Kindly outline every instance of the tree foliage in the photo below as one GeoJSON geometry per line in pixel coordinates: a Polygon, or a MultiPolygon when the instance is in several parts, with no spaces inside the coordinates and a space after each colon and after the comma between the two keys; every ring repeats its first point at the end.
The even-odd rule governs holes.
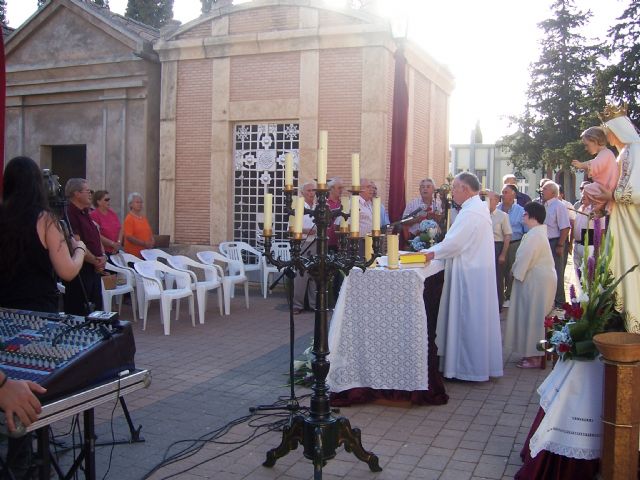
{"type": "Polygon", "coordinates": [[[8,23],[6,13],[6,0],[0,0],[0,20],[3,25],[8,25],[8,23]]]}
{"type": "Polygon", "coordinates": [[[200,0],[201,2],[202,7],[201,8],[201,12],[204,14],[208,13],[214,6],[217,2],[219,0],[200,0]]]}
{"type": "Polygon", "coordinates": [[[611,42],[609,47],[610,51],[610,58],[619,58],[618,62],[608,67],[601,73],[597,87],[599,92],[608,92],[612,100],[620,102],[625,100],[629,105],[629,116],[637,124],[640,120],[640,0],[631,0],[630,4],[617,19],[618,23],[609,30],[611,42]]]}
{"type": "Polygon", "coordinates": [[[543,33],[540,58],[530,66],[530,81],[527,92],[527,104],[522,115],[510,119],[518,128],[517,132],[502,139],[502,143],[512,151],[511,161],[518,170],[530,169],[556,170],[567,168],[572,158],[585,158],[585,153],[579,139],[582,129],[597,122],[592,89],[603,46],[587,40],[579,32],[592,15],[589,11],[584,12],[577,9],[573,0],[554,0],[551,7],[552,17],[538,24],[543,33]]]}
{"type": "Polygon", "coordinates": [[[132,19],[157,28],[161,27],[173,18],[173,0],[128,0],[125,16],[132,19]]]}

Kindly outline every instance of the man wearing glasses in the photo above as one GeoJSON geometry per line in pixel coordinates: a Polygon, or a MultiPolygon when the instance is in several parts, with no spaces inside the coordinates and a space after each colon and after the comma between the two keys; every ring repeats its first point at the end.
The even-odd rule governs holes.
{"type": "Polygon", "coordinates": [[[102,309],[101,273],[104,269],[106,261],[98,229],[90,216],[90,210],[92,198],[92,192],[87,181],[81,178],[72,178],[67,181],[65,188],[65,194],[69,202],[67,209],[67,215],[72,232],[77,239],[83,241],[88,249],[85,255],[84,263],[78,276],[70,282],[65,282],[64,308],[66,313],[78,315],[87,315],[93,310],[98,310],[102,309]],[[94,305],[88,305],[89,301],[94,305]]]}

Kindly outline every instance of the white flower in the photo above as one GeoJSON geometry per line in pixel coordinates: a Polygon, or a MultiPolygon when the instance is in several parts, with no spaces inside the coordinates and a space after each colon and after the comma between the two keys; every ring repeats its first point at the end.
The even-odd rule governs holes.
{"type": "Polygon", "coordinates": [[[586,302],[587,304],[589,301],[589,296],[587,292],[585,291],[583,291],[579,296],[577,300],[580,303],[586,302]]]}

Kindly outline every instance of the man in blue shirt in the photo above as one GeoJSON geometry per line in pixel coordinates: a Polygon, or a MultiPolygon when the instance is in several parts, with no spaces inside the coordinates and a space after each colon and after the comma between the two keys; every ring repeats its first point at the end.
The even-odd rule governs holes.
{"type": "Polygon", "coordinates": [[[507,258],[504,267],[505,301],[503,307],[509,307],[511,289],[513,280],[511,269],[516,257],[516,253],[523,235],[528,229],[524,222],[524,208],[517,203],[516,200],[518,191],[514,184],[504,184],[502,191],[502,201],[497,208],[508,214],[512,231],[512,235],[507,254],[507,258]]]}
{"type": "Polygon", "coordinates": [[[517,187],[517,177],[513,174],[508,174],[503,177],[503,185],[513,185],[516,189],[516,203],[522,207],[531,201],[530,196],[525,193],[519,191],[517,187]]]}
{"type": "Polygon", "coordinates": [[[547,224],[547,234],[554,260],[557,277],[557,281],[556,294],[554,303],[556,308],[562,307],[566,300],[564,289],[564,275],[568,254],[568,249],[567,242],[569,235],[570,227],[570,223],[568,211],[566,207],[558,197],[559,193],[559,187],[554,181],[548,181],[542,188],[542,197],[546,210],[545,226],[547,224]]]}

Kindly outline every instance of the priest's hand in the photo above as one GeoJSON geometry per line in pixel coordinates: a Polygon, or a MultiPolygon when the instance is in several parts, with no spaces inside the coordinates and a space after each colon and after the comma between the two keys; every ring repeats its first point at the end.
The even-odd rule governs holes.
{"type": "Polygon", "coordinates": [[[427,261],[430,261],[434,259],[435,255],[435,253],[430,251],[425,250],[421,250],[420,253],[422,253],[426,254],[426,257],[427,261]]]}

